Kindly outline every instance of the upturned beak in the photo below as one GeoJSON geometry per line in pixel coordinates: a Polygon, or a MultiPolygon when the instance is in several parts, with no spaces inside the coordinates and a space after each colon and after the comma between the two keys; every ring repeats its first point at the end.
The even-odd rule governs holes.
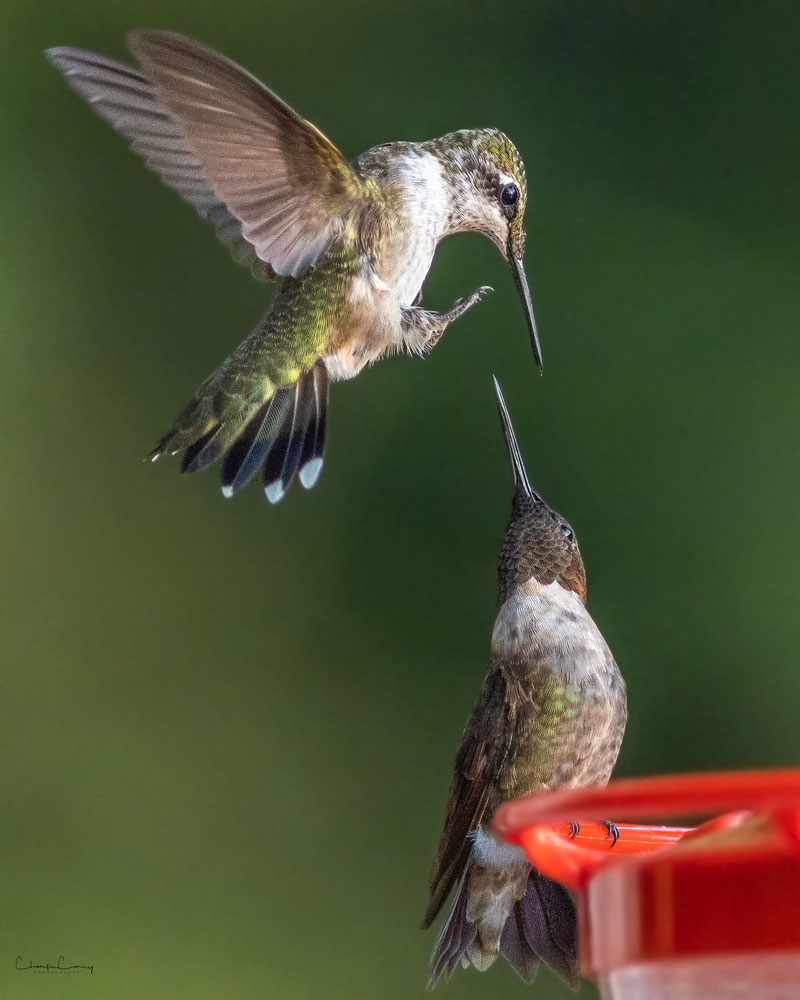
{"type": "Polygon", "coordinates": [[[515,283],[522,302],[528,327],[535,360],[541,374],[543,370],[542,361],[542,356],[531,297],[522,259],[516,256],[509,245],[507,256],[508,261],[511,265],[515,283]]]}
{"type": "Polygon", "coordinates": [[[499,411],[510,459],[515,488],[528,496],[541,500],[539,496],[530,485],[516,437],[509,413],[500,387],[497,378],[493,376],[499,411]]]}

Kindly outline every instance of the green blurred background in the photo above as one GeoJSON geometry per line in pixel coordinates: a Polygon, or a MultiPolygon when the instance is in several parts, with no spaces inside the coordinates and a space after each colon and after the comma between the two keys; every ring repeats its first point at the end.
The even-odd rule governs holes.
{"type": "MultiPolygon", "coordinates": [[[[237,3],[5,0],[3,21],[0,445],[6,487],[0,513],[5,755],[2,997],[190,998],[422,998],[434,934],[418,930],[457,742],[488,660],[496,555],[509,510],[510,484],[489,376],[500,376],[534,483],[576,526],[590,578],[590,605],[627,678],[631,717],[618,774],[797,763],[800,756],[797,585],[800,483],[798,122],[800,118],[800,9],[796,3],[445,3],[237,3]],[[231,503],[221,497],[216,473],[182,480],[175,461],[149,466],[141,460],[200,382],[261,317],[271,293],[231,262],[209,228],[156,180],[42,58],[45,46],[67,43],[123,57],[126,30],[143,25],[182,30],[238,59],[331,135],[348,156],[391,138],[426,138],[460,127],[496,124],[513,136],[529,166],[528,266],[546,358],[546,377],[537,379],[510,274],[488,240],[462,236],[442,245],[425,291],[436,308],[488,281],[497,291],[455,326],[428,360],[393,359],[332,392],[329,458],[319,486],[270,508],[255,485],[231,503]],[[96,971],[52,981],[14,971],[14,960],[55,961],[59,953],[96,971]]],[[[521,997],[525,987],[500,963],[485,975],[460,970],[442,993],[452,998],[521,997]]],[[[544,972],[529,995],[564,998],[567,989],[544,972]]]]}

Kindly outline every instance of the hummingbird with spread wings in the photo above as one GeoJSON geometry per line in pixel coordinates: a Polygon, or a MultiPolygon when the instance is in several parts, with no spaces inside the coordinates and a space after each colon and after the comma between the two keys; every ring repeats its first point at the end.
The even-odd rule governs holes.
{"type": "Polygon", "coordinates": [[[523,262],[525,239],[523,220],[527,196],[524,166],[516,147],[500,130],[489,128],[462,130],[429,141],[380,144],[348,163],[332,142],[244,69],[205,45],[178,34],[136,30],[128,40],[138,68],[82,50],[63,47],[47,50],[49,59],[159,176],[212,224],[237,261],[249,267],[257,278],[279,282],[272,308],[260,324],[206,380],[150,455],[183,453],[181,471],[192,472],[222,460],[222,493],[230,498],[260,471],[268,500],[279,501],[296,474],[306,489],[316,483],[323,463],[329,381],[353,378],[366,366],[391,353],[426,354],[449,326],[491,290],[483,286],[443,313],[422,306],[421,289],[440,239],[466,230],[485,234],[508,260],[521,298],[536,360],[541,369],[541,354],[523,262]]]}
{"type": "Polygon", "coordinates": [[[578,980],[575,906],[567,890],[534,870],[521,848],[498,840],[490,826],[493,813],[506,800],[557,789],[607,783],[619,752],[627,718],[626,686],[609,647],[586,608],[586,574],[573,527],[531,487],[503,395],[494,380],[514,481],[511,519],[501,549],[498,568],[498,609],[492,634],[490,667],[459,747],[423,928],[430,926],[452,891],[455,897],[434,951],[431,986],[463,964],[484,971],[502,954],[525,981],[532,982],[543,960],[576,989],[578,980]]]}

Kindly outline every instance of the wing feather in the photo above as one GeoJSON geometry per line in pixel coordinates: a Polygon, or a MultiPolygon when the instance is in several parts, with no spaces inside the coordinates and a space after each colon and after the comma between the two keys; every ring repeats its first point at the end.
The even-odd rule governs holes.
{"type": "Polygon", "coordinates": [[[301,117],[249,73],[214,50],[183,36],[166,32],[138,31],[130,35],[130,46],[156,90],[159,102],[169,109],[199,162],[217,197],[241,223],[243,236],[252,244],[258,257],[271,266],[277,274],[296,276],[315,263],[334,237],[342,231],[348,216],[357,210],[365,193],[362,184],[336,147],[312,124],[301,117]]]}
{"type": "Polygon", "coordinates": [[[496,805],[497,783],[508,752],[513,731],[512,706],[508,697],[506,682],[500,667],[494,666],[490,671],[466,729],[457,755],[444,829],[440,841],[437,861],[431,880],[430,900],[423,922],[423,928],[431,925],[453,887],[461,879],[472,849],[470,834],[496,805]]]}
{"type": "Polygon", "coordinates": [[[132,147],[159,176],[185,200],[194,206],[200,216],[215,226],[220,241],[228,247],[235,261],[249,268],[260,281],[274,278],[274,272],[257,256],[254,246],[243,236],[241,221],[233,215],[214,192],[201,163],[183,135],[177,122],[159,101],[152,83],[138,71],[124,64],[100,55],[68,47],[48,49],[47,57],[65,76],[69,84],[88,101],[99,114],[130,141],[132,147]]]}

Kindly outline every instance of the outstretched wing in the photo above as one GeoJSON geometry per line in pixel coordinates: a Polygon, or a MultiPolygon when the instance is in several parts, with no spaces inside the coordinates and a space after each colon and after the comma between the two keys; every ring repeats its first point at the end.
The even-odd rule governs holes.
{"type": "Polygon", "coordinates": [[[170,111],[217,197],[241,223],[243,237],[251,243],[258,257],[281,275],[296,276],[315,263],[358,206],[365,192],[362,184],[336,147],[318,130],[243,69],[210,48],[183,36],[166,32],[138,31],[130,35],[130,46],[154,86],[160,103],[170,111]]]}
{"type": "Polygon", "coordinates": [[[444,829],[440,841],[437,861],[431,880],[430,900],[423,922],[423,928],[430,926],[456,882],[461,878],[472,849],[472,842],[469,835],[497,805],[497,782],[508,751],[513,731],[512,706],[508,698],[505,678],[498,667],[492,667],[486,679],[483,691],[474,708],[457,755],[444,829]]]}
{"type": "Polygon", "coordinates": [[[120,62],[82,50],[61,47],[48,50],[47,57],[65,76],[70,85],[90,102],[95,110],[132,143],[132,147],[161,178],[197,210],[200,216],[213,224],[222,243],[229,248],[234,260],[250,268],[259,281],[274,278],[274,273],[268,264],[258,258],[254,246],[242,235],[242,225],[212,190],[201,163],[185,139],[176,121],[159,102],[152,84],[142,74],[120,62]]]}

